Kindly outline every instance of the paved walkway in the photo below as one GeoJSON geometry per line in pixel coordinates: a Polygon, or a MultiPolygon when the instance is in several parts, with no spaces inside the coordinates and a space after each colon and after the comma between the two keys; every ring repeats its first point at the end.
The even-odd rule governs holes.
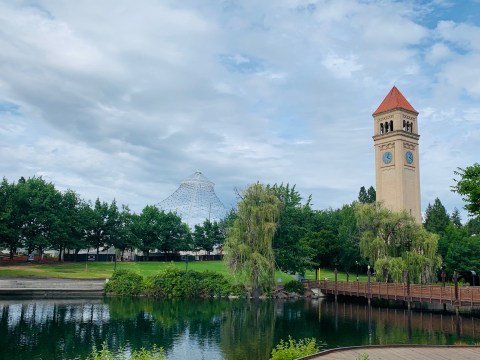
{"type": "Polygon", "coordinates": [[[56,278],[41,279],[25,278],[2,278],[0,281],[0,298],[17,297],[45,298],[66,297],[100,297],[104,296],[104,292],[105,280],[62,279],[56,278]]]}
{"type": "Polygon", "coordinates": [[[371,347],[359,347],[331,350],[327,351],[315,356],[306,357],[303,359],[316,360],[381,360],[429,360],[433,359],[438,360],[449,360],[453,359],[464,360],[476,360],[480,359],[480,346],[402,346],[395,346],[389,347],[373,346],[371,347]]]}

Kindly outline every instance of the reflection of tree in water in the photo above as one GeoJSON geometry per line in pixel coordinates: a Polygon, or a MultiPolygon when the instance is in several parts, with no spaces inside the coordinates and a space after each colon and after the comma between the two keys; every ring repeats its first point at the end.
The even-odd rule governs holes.
{"type": "Polygon", "coordinates": [[[28,303],[0,306],[0,350],[0,359],[24,359],[27,354],[30,358],[67,359],[83,359],[90,353],[93,345],[99,347],[105,341],[110,349],[128,348],[132,349],[149,348],[154,344],[161,346],[167,351],[172,348],[177,338],[188,331],[190,339],[196,339],[200,347],[211,342],[219,343],[222,314],[230,305],[228,301],[223,300],[213,301],[182,301],[174,302],[132,299],[107,299],[105,303],[62,304],[57,302],[28,303]]]}
{"type": "Polygon", "coordinates": [[[83,359],[89,354],[94,343],[98,348],[104,340],[113,351],[122,347],[129,349],[149,348],[154,344],[164,347],[168,354],[175,355],[179,339],[187,338],[189,350],[214,354],[219,348],[224,359],[268,359],[273,346],[290,335],[295,339],[313,337],[331,347],[368,344],[405,343],[450,344],[462,342],[468,344],[478,343],[480,323],[478,318],[415,312],[402,309],[384,309],[366,305],[327,301],[254,301],[238,300],[156,301],[149,299],[108,299],[103,302],[50,302],[46,301],[17,303],[12,305],[0,303],[0,358],[13,360],[29,358],[56,359],[83,359]]]}
{"type": "Polygon", "coordinates": [[[257,360],[269,358],[274,336],[275,322],[274,303],[271,301],[265,301],[254,300],[246,302],[239,302],[231,307],[225,314],[224,322],[221,331],[221,340],[220,347],[225,358],[230,360],[245,359],[257,360]]]}
{"type": "Polygon", "coordinates": [[[161,337],[152,338],[153,336],[148,339],[149,345],[141,345],[145,347],[154,344],[162,346],[167,350],[173,347],[173,342],[178,335],[188,332],[190,338],[196,340],[200,347],[207,345],[210,342],[219,343],[219,338],[220,328],[222,324],[222,313],[231,306],[231,302],[227,300],[193,300],[157,301],[150,299],[112,299],[106,301],[109,305],[112,319],[136,316],[135,314],[141,314],[148,317],[154,322],[156,327],[160,327],[162,331],[161,337]],[[124,309],[130,309],[130,315],[126,314],[124,309]]]}
{"type": "Polygon", "coordinates": [[[9,306],[2,306],[2,314],[0,320],[1,335],[0,340],[0,347],[5,358],[12,359],[25,359],[26,354],[32,358],[44,358],[55,359],[72,358],[79,355],[85,357],[90,352],[92,341],[100,344],[105,328],[90,325],[97,322],[102,323],[104,318],[108,316],[108,309],[100,304],[77,304],[73,307],[68,305],[64,306],[57,306],[47,303],[38,304],[32,303],[26,303],[9,306]]]}

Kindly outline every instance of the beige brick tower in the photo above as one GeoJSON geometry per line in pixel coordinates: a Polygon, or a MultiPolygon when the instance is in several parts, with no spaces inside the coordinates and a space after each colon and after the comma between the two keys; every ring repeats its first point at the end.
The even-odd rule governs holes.
{"type": "Polygon", "coordinates": [[[404,209],[420,223],[421,219],[418,141],[420,137],[418,133],[417,112],[395,86],[394,86],[377,109],[373,114],[374,122],[374,136],[376,175],[376,189],[377,201],[383,202],[386,207],[394,211],[399,211],[404,209]]]}

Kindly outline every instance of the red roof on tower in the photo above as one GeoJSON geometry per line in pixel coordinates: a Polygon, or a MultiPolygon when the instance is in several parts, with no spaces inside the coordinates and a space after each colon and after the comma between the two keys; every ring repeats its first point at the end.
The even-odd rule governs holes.
{"type": "Polygon", "coordinates": [[[387,95],[383,101],[373,114],[376,115],[380,113],[398,108],[400,108],[419,114],[411,105],[397,88],[394,85],[391,91],[387,95]]]}

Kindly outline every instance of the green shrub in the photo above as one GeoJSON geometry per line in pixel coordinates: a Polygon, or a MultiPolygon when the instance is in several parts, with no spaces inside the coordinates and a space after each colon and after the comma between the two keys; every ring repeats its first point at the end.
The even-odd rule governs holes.
{"type": "Polygon", "coordinates": [[[174,267],[169,267],[155,274],[149,276],[146,281],[146,292],[149,296],[169,298],[188,298],[195,297],[197,293],[197,285],[192,274],[185,276],[185,271],[182,271],[174,267]]]}
{"type": "Polygon", "coordinates": [[[357,360],[368,360],[370,359],[368,354],[366,353],[361,353],[363,354],[358,354],[357,356],[357,360]]]}
{"type": "Polygon", "coordinates": [[[279,344],[272,350],[270,360],[292,360],[319,352],[319,347],[318,347],[314,338],[307,338],[296,341],[289,336],[288,341],[281,340],[279,344]]]}
{"type": "Polygon", "coordinates": [[[213,297],[215,296],[220,297],[224,297],[234,293],[237,289],[231,284],[232,283],[221,274],[209,271],[201,273],[201,278],[200,289],[202,297],[213,297]]]}
{"type": "Polygon", "coordinates": [[[207,272],[188,271],[180,270],[174,267],[170,267],[146,278],[145,290],[147,295],[155,297],[160,297],[173,299],[184,298],[207,297],[212,297],[216,296],[221,297],[227,296],[231,294],[239,294],[243,293],[239,288],[231,284],[229,280],[222,275],[217,273],[206,271],[207,272]]]}
{"type": "Polygon", "coordinates": [[[304,285],[301,281],[297,281],[293,280],[295,281],[291,281],[285,284],[284,289],[285,291],[290,292],[294,292],[300,294],[304,294],[304,285]]]}
{"type": "Polygon", "coordinates": [[[163,348],[157,348],[155,344],[150,351],[143,348],[139,350],[134,351],[128,359],[124,354],[120,354],[116,355],[111,352],[107,347],[106,343],[102,343],[102,350],[97,350],[94,345],[92,352],[85,360],[146,360],[165,360],[164,352],[163,348]]]}
{"type": "Polygon", "coordinates": [[[138,295],[144,291],[144,283],[143,278],[140,274],[127,270],[118,270],[113,273],[111,278],[108,282],[105,287],[105,291],[116,295],[129,296],[138,295]]]}

